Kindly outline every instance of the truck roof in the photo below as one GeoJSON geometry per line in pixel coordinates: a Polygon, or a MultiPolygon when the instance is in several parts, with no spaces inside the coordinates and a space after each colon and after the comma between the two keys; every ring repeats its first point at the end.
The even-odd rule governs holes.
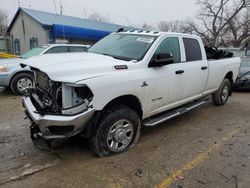
{"type": "Polygon", "coordinates": [[[119,32],[117,33],[131,34],[135,34],[139,35],[137,34],[148,36],[155,36],[159,37],[157,36],[168,35],[176,35],[189,37],[196,38],[200,38],[196,35],[195,35],[184,33],[169,32],[157,31],[152,31],[136,30],[128,30],[130,31],[125,31],[119,32]]]}

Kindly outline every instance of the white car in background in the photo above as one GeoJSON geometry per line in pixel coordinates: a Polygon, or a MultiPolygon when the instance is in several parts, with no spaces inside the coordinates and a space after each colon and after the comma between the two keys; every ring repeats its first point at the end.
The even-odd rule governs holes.
{"type": "Polygon", "coordinates": [[[46,45],[41,46],[43,47],[34,48],[20,56],[19,58],[7,59],[0,60],[0,87],[5,88],[3,89],[10,87],[13,92],[20,95],[28,88],[32,87],[33,73],[28,67],[24,68],[21,67],[20,64],[30,57],[46,54],[62,53],[79,52],[84,52],[90,47],[89,45],[69,44],[48,44],[46,45]]]}

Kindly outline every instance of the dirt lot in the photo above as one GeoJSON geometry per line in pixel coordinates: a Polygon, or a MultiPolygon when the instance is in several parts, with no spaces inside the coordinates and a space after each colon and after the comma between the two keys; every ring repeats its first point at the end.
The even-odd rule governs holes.
{"type": "Polygon", "coordinates": [[[64,143],[58,148],[52,151],[42,151],[34,148],[29,137],[28,121],[24,120],[24,116],[20,97],[14,95],[7,91],[0,92],[0,187],[114,187],[162,187],[195,188],[209,187],[214,188],[218,187],[223,188],[248,188],[250,184],[250,92],[235,93],[226,106],[220,107],[215,107],[210,103],[182,116],[156,127],[150,128],[143,128],[142,134],[138,144],[126,153],[120,155],[104,158],[98,158],[92,155],[88,147],[86,140],[78,138],[64,143]]]}

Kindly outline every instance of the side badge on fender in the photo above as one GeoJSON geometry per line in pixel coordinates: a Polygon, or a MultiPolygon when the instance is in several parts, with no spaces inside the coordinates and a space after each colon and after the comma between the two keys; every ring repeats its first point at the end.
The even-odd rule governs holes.
{"type": "Polygon", "coordinates": [[[146,81],[145,80],[141,86],[142,87],[147,87],[148,85],[146,81]]]}
{"type": "Polygon", "coordinates": [[[113,67],[117,70],[121,70],[128,69],[127,65],[117,65],[113,67]]]}

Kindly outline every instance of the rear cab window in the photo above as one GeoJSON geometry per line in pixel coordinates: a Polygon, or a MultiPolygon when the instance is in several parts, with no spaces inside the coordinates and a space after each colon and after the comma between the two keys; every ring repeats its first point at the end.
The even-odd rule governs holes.
{"type": "Polygon", "coordinates": [[[184,48],[185,48],[186,60],[187,62],[194,61],[198,61],[202,60],[202,56],[201,47],[199,41],[197,39],[189,38],[183,38],[184,48]]]}
{"type": "Polygon", "coordinates": [[[64,53],[68,52],[68,47],[66,46],[56,46],[58,47],[53,47],[46,52],[46,54],[53,53],[64,53]]]}
{"type": "Polygon", "coordinates": [[[87,50],[87,47],[73,46],[69,46],[69,52],[83,52],[87,50]]]}

